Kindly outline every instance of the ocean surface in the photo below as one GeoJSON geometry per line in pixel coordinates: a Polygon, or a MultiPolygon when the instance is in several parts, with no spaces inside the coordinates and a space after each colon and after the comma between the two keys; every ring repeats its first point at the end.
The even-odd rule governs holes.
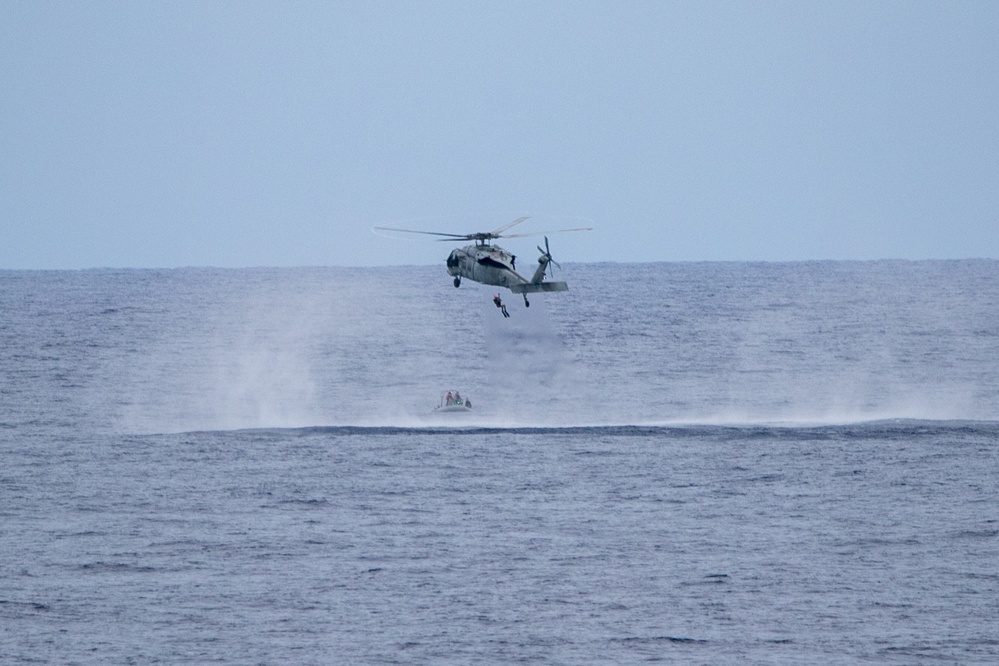
{"type": "Polygon", "coordinates": [[[466,281],[456,290],[442,266],[370,268],[0,271],[0,664],[633,664],[997,664],[999,653],[999,261],[781,263],[565,264],[570,292],[522,297],[503,291],[509,320],[490,302],[495,290],[466,281]],[[433,413],[446,390],[458,388],[474,407],[467,415],[433,413]]]}

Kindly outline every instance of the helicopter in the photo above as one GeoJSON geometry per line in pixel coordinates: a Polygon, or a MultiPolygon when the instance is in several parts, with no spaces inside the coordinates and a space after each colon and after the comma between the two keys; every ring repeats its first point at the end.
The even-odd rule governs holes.
{"type": "Polygon", "coordinates": [[[411,233],[440,236],[439,241],[448,242],[474,241],[474,244],[453,250],[446,259],[447,273],[453,277],[454,287],[459,288],[463,277],[478,283],[506,288],[512,292],[523,295],[525,306],[529,307],[528,293],[568,291],[568,284],[563,281],[547,281],[547,273],[550,265],[559,266],[552,258],[546,234],[593,230],[589,227],[520,234],[504,234],[507,230],[527,220],[529,216],[524,216],[490,231],[467,234],[456,234],[374,226],[374,230],[411,233]],[[497,245],[492,245],[490,241],[500,238],[511,238],[533,236],[544,235],[544,249],[538,246],[539,255],[538,264],[530,280],[516,271],[516,256],[497,245]]]}

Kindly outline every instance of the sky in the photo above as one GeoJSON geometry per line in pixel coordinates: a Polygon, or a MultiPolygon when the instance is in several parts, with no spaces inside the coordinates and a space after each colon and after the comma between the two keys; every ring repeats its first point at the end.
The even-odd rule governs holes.
{"type": "MultiPolygon", "coordinates": [[[[431,1],[91,1],[0,0],[0,269],[70,269],[100,267],[378,266],[439,263],[452,248],[429,237],[387,238],[371,232],[378,225],[454,233],[486,231],[528,214],[521,233],[591,225],[594,231],[551,236],[551,251],[560,262],[743,261],[999,258],[999,2],[743,1],[431,1]]],[[[503,241],[513,253],[531,253],[535,238],[503,241]]]]}

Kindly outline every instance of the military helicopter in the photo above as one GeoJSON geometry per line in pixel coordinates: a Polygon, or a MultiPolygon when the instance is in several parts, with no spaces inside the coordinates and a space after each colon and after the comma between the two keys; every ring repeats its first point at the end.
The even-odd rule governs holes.
{"type": "Polygon", "coordinates": [[[511,292],[523,295],[525,306],[529,307],[528,293],[568,291],[566,281],[546,281],[549,264],[560,265],[552,259],[546,234],[593,230],[587,227],[521,234],[505,234],[504,232],[525,221],[529,216],[524,216],[491,231],[468,234],[454,234],[375,226],[374,230],[422,234],[442,237],[438,241],[451,242],[474,241],[474,245],[469,245],[453,250],[446,260],[448,274],[453,276],[454,287],[460,287],[462,277],[483,284],[508,288],[511,292]],[[539,246],[538,266],[530,280],[519,273],[515,269],[516,256],[497,245],[491,245],[490,241],[500,238],[513,238],[545,235],[544,250],[539,246]]]}

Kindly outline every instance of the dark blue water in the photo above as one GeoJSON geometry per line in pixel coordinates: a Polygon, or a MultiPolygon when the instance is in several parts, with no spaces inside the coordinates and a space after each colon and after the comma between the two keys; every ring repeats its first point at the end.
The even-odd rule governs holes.
{"type": "Polygon", "coordinates": [[[570,293],[533,298],[530,310],[509,294],[510,319],[502,319],[485,287],[452,288],[441,267],[361,269],[0,272],[0,663],[705,663],[997,663],[999,652],[999,263],[973,261],[775,264],[566,265],[570,293]],[[474,402],[473,414],[434,415],[440,390],[457,387],[474,402]]]}

